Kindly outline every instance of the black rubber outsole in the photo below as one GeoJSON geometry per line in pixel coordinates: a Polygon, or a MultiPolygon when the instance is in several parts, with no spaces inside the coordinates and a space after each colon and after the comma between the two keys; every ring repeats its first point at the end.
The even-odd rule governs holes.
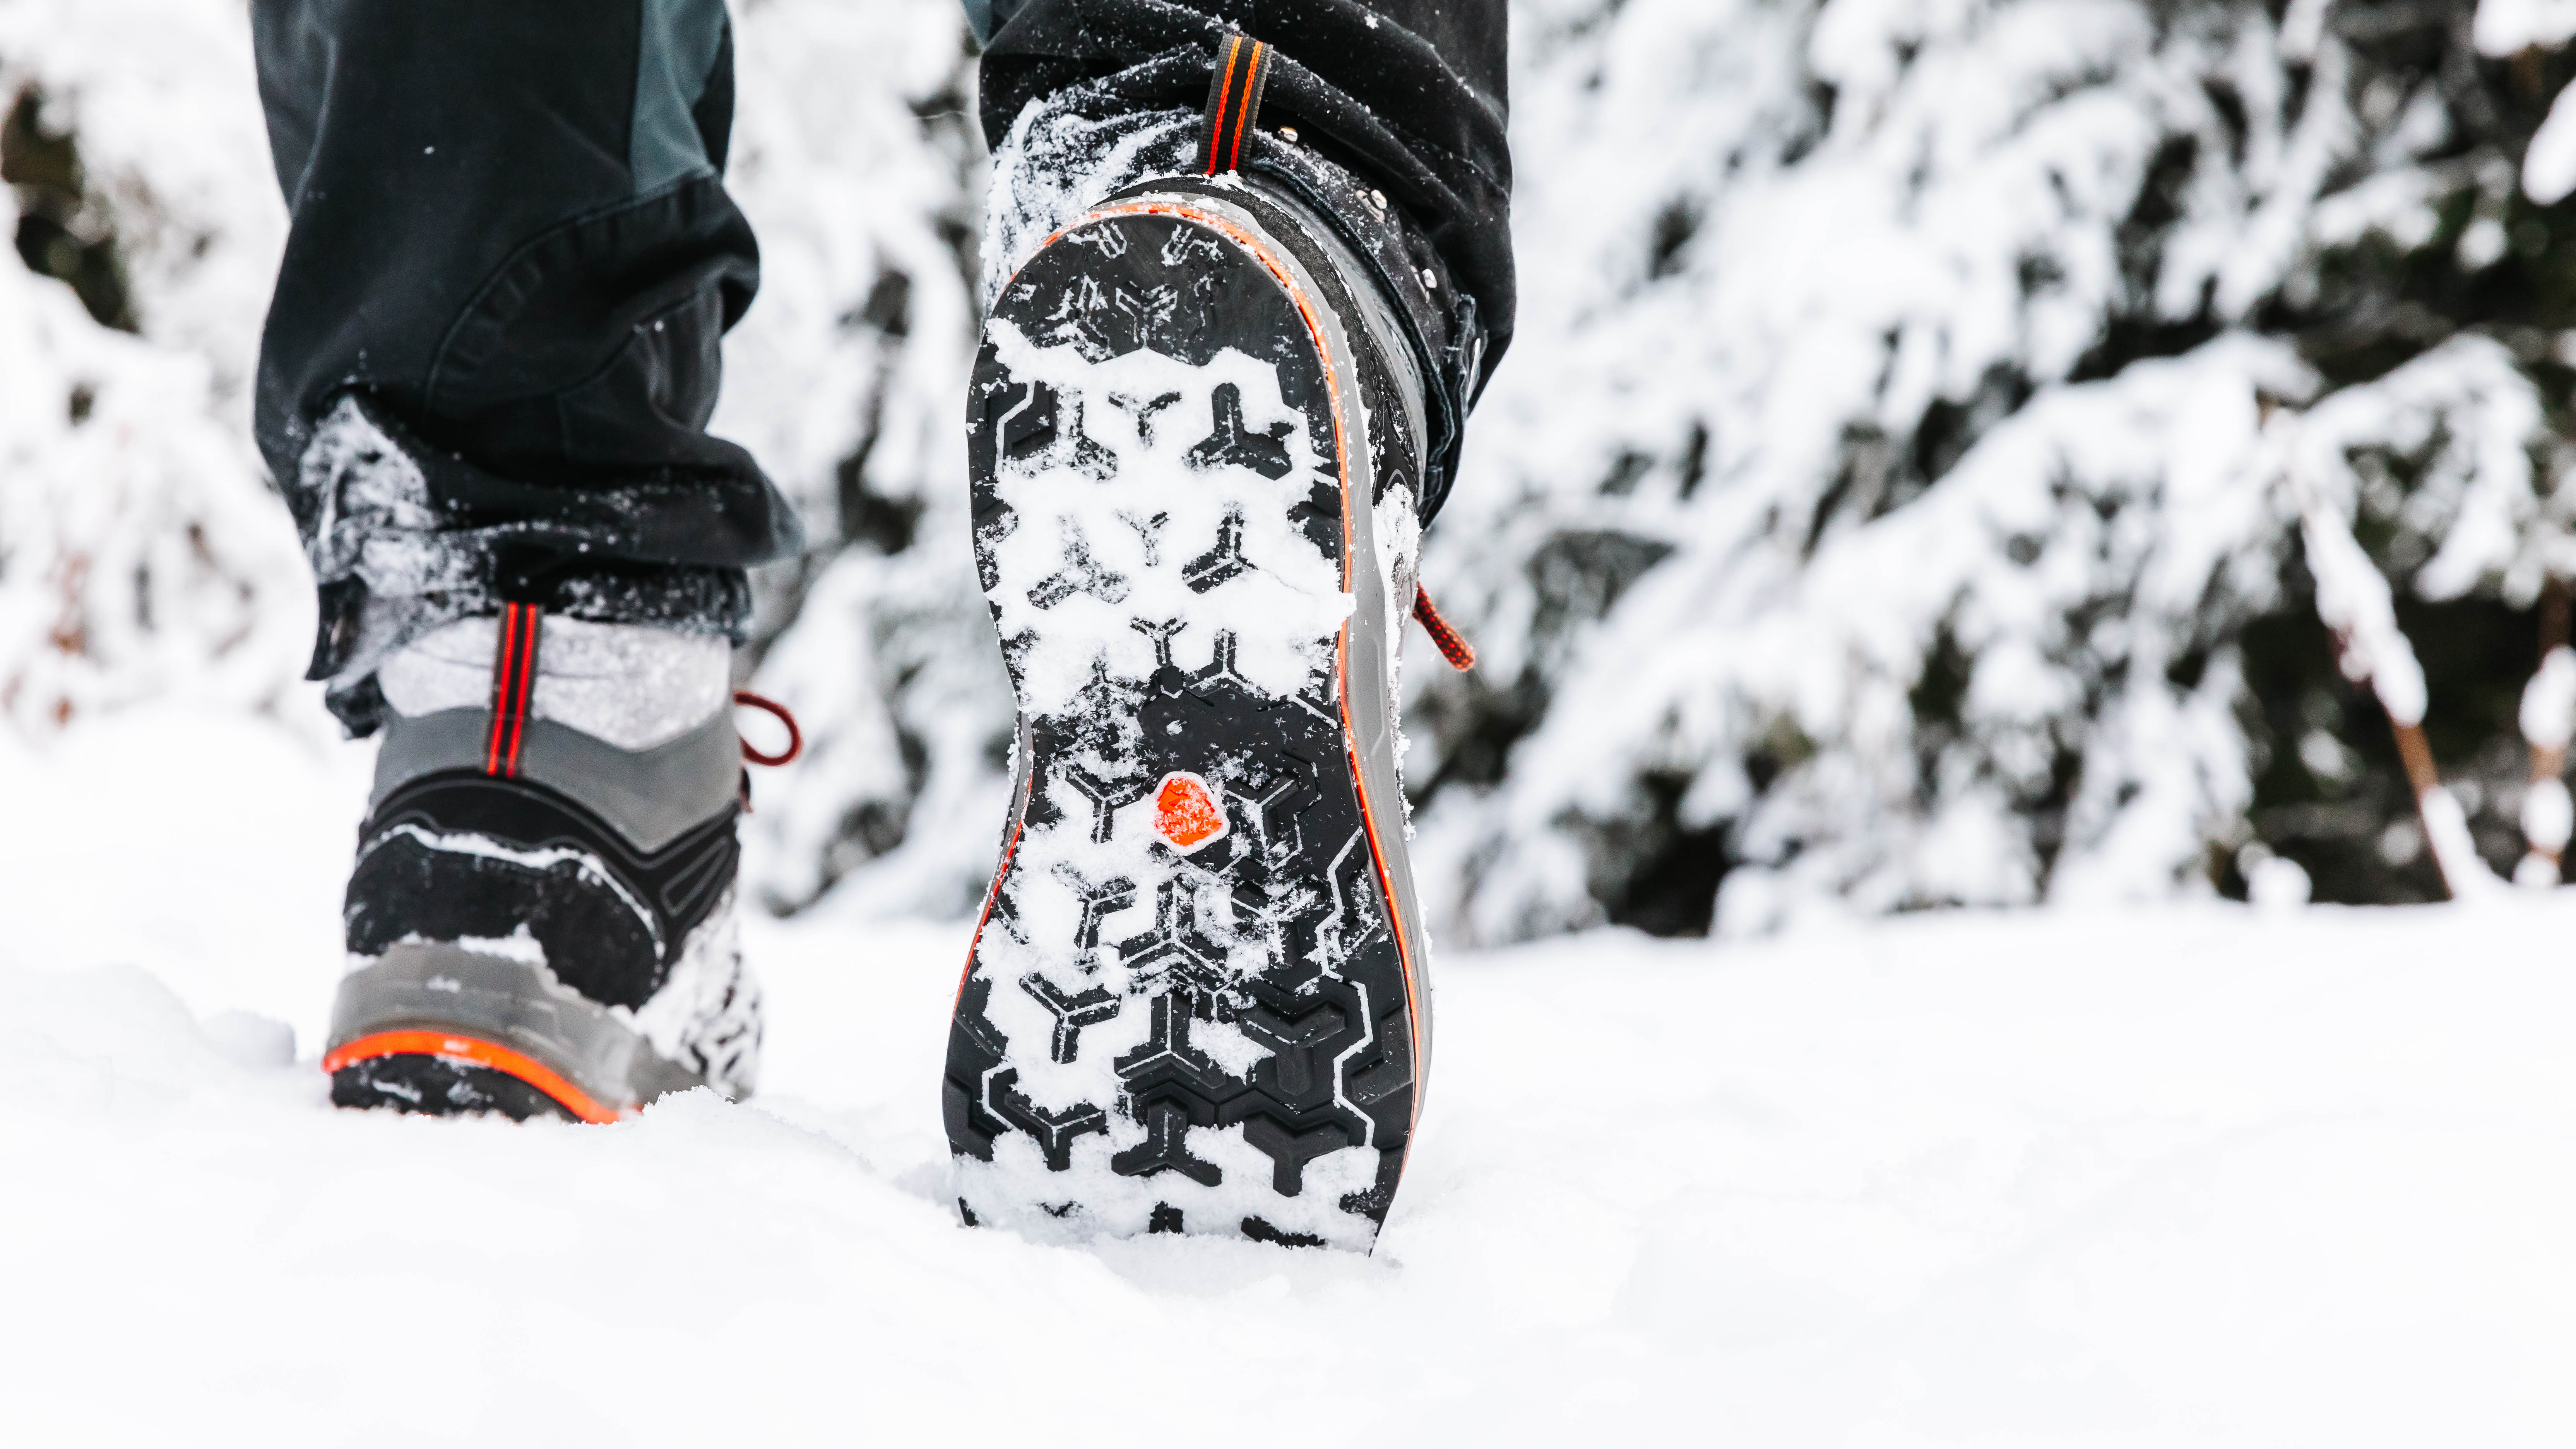
{"type": "Polygon", "coordinates": [[[540,1118],[576,1121],[573,1114],[541,1090],[505,1072],[449,1058],[418,1054],[393,1054],[353,1063],[332,1074],[331,1098],[335,1106],[438,1116],[498,1114],[519,1122],[540,1118]]]}
{"type": "Polygon", "coordinates": [[[1409,1144],[1416,1090],[1411,985],[1392,925],[1340,705],[1333,628],[1259,636],[1266,612],[1238,605],[1276,569],[1329,580],[1341,572],[1345,523],[1328,372],[1291,297],[1250,249],[1182,216],[1129,214],[1078,227],[1034,257],[1005,291],[974,372],[969,419],[978,556],[1023,712],[1023,790],[956,1009],[943,1093],[963,1218],[1065,1233],[1212,1232],[1289,1243],[1366,1246],[1384,1218],[1409,1144]],[[1223,833],[1185,850],[1157,831],[1157,795],[1179,777],[1199,782],[1222,804],[1223,833]],[[1130,396],[1082,371],[1142,351],[1173,361],[1169,392],[1130,396]],[[1088,657],[1088,683],[1048,709],[1031,674],[1088,657]],[[1231,352],[1269,364],[1278,394],[1213,377],[1231,352]],[[1306,657],[1303,680],[1281,690],[1277,659],[1306,657]],[[1143,541],[1107,548],[1112,515],[1143,541]],[[1267,649],[1266,685],[1245,672],[1252,648],[1267,649]]]}

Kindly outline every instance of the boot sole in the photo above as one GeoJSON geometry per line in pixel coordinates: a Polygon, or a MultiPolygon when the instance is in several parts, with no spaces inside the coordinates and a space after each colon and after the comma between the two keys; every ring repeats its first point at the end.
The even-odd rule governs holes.
{"type": "Polygon", "coordinates": [[[977,361],[969,413],[978,560],[1019,702],[1019,783],[1004,849],[957,998],[943,1095],[961,1215],[1052,1239],[1176,1231],[1366,1249],[1386,1215],[1413,1134],[1429,1020],[1394,763],[1384,651],[1390,610],[1372,539],[1375,481],[1347,328],[1348,287],[1248,203],[1179,192],[1105,205],[1051,240],[1003,290],[977,361]]]}
{"type": "Polygon", "coordinates": [[[543,1064],[489,1042],[448,1032],[408,1031],[378,1034],[332,1053],[326,1059],[334,1106],[440,1116],[497,1113],[517,1121],[546,1117],[593,1123],[620,1121],[622,1114],[590,1098],[543,1064]]]}
{"type": "Polygon", "coordinates": [[[589,1123],[617,1122],[664,1093],[705,1085],[702,1076],[663,1057],[619,1015],[553,980],[541,965],[440,944],[404,943],[342,980],[323,1068],[332,1075],[335,1104],[443,1114],[493,1110],[524,1118],[523,1088],[542,1096],[565,1116],[589,1123]]]}

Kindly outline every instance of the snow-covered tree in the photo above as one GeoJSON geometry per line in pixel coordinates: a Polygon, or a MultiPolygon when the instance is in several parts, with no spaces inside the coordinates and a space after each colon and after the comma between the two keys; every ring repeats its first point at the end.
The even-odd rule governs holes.
{"type": "Polygon", "coordinates": [[[1469,467],[1425,570],[1486,651],[1480,677],[1430,683],[1414,714],[1423,829],[1454,919],[1489,939],[1609,917],[1666,929],[1759,927],[1799,913],[2232,889],[2246,844],[2308,864],[2324,894],[2392,899],[2433,889],[2384,720],[2348,681],[2315,614],[2283,459],[2301,459],[2399,587],[2432,676],[2434,743],[2471,787],[2491,852],[2510,865],[2520,752],[2511,707],[2535,659],[2528,608],[2565,552],[2556,452],[2566,215],[2520,187],[2521,157],[2567,70],[2562,26],[2426,5],[1845,0],[1822,4],[1535,0],[1523,6],[1516,115],[1527,339],[1489,394],[1469,467]]]}
{"type": "Polygon", "coordinates": [[[21,729],[50,730],[128,701],[173,695],[256,709],[284,697],[310,648],[313,612],[294,533],[266,485],[248,434],[249,384],[261,314],[283,229],[250,73],[246,12],[224,0],[7,0],[0,12],[0,204],[19,256],[0,259],[0,716],[21,729]]]}

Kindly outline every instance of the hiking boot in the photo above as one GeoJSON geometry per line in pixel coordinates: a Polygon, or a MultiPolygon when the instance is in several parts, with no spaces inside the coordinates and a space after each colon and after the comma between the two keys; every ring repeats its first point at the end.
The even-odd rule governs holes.
{"type": "Polygon", "coordinates": [[[377,678],[390,710],[344,913],[350,969],[338,992],[325,1062],[336,1104],[442,1114],[479,1111],[612,1122],[666,1093],[706,1085],[738,1098],[751,1090],[761,1035],[760,995],[741,963],[733,917],[744,755],[730,709],[729,649],[724,640],[638,626],[593,624],[510,604],[501,618],[460,621],[424,637],[387,660],[377,678]]]}
{"type": "MultiPolygon", "coordinates": [[[[1052,1239],[1174,1230],[1366,1249],[1385,1217],[1414,1134],[1430,1052],[1428,961],[1406,853],[1406,810],[1397,769],[1395,632],[1412,607],[1426,431],[1422,359],[1350,231],[1288,185],[1231,173],[1146,180],[1072,216],[1000,287],[971,381],[969,431],[977,560],[1018,702],[1015,803],[954,1012],[943,1096],[961,1214],[1052,1239]]],[[[1385,202],[1331,173],[1361,217],[1385,202]]]]}

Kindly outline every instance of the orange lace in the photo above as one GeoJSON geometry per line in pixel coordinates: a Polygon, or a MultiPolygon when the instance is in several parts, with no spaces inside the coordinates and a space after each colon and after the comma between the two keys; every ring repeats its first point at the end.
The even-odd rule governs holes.
{"type": "Polygon", "coordinates": [[[1455,670],[1464,671],[1472,669],[1476,661],[1476,654],[1471,644],[1440,615],[1425,589],[1418,585],[1412,615],[1422,626],[1444,658],[1455,670]]]}

